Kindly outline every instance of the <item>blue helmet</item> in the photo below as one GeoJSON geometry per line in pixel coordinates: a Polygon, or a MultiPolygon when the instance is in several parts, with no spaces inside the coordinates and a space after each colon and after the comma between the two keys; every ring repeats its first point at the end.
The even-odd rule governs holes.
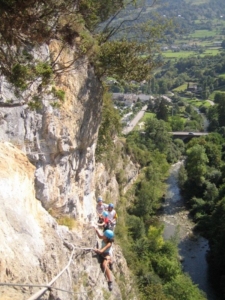
{"type": "Polygon", "coordinates": [[[107,217],[108,216],[108,212],[107,211],[103,211],[102,215],[104,216],[102,217],[107,217]]]}
{"type": "Polygon", "coordinates": [[[103,201],[103,200],[101,196],[99,196],[97,202],[103,201]]]}
{"type": "Polygon", "coordinates": [[[113,239],[114,237],[114,232],[111,230],[108,229],[104,231],[104,236],[108,238],[109,239],[113,239]]]}
{"type": "Polygon", "coordinates": [[[111,202],[108,206],[108,207],[113,208],[114,208],[114,204],[112,203],[111,202]]]}

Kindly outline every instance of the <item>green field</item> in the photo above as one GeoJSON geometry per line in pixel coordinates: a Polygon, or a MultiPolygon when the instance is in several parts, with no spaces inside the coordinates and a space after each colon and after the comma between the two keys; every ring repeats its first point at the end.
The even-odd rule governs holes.
{"type": "Polygon", "coordinates": [[[194,51],[183,51],[175,52],[171,50],[166,51],[162,52],[162,54],[165,58],[172,59],[186,58],[192,56],[198,56],[202,57],[207,56],[214,56],[220,53],[220,49],[208,49],[203,52],[203,53],[199,54],[201,53],[194,51]]]}
{"type": "Polygon", "coordinates": [[[209,0],[186,0],[185,2],[190,4],[199,5],[205,3],[209,3],[209,0]]]}
{"type": "Polygon", "coordinates": [[[225,72],[224,74],[221,74],[217,77],[224,78],[225,78],[225,72]]]}
{"type": "Polygon", "coordinates": [[[213,101],[216,93],[225,93],[225,90],[221,90],[223,89],[219,90],[216,90],[211,93],[208,98],[213,101]]]}
{"type": "Polygon", "coordinates": [[[212,56],[214,56],[220,53],[220,48],[216,49],[208,49],[204,51],[205,52],[199,55],[202,57],[203,57],[207,55],[212,56]]]}
{"type": "Polygon", "coordinates": [[[143,130],[144,128],[143,124],[141,127],[140,124],[145,123],[147,119],[154,118],[155,118],[155,113],[145,112],[143,116],[134,128],[134,130],[138,130],[136,131],[143,130]]]}
{"type": "Polygon", "coordinates": [[[195,30],[195,32],[189,35],[189,37],[194,38],[199,38],[210,37],[214,37],[219,33],[215,30],[210,31],[208,30],[195,30]]]}
{"type": "Polygon", "coordinates": [[[182,51],[176,52],[169,50],[167,51],[162,53],[163,56],[170,59],[181,58],[185,58],[191,56],[197,55],[197,53],[193,51],[182,51]]]}
{"type": "Polygon", "coordinates": [[[140,124],[140,122],[144,122],[148,119],[153,118],[155,117],[155,113],[145,112],[144,116],[143,116],[139,122],[140,124]]]}
{"type": "Polygon", "coordinates": [[[210,102],[209,102],[206,100],[192,99],[186,98],[182,98],[182,101],[183,99],[186,103],[187,102],[193,106],[198,108],[203,106],[205,107],[209,107],[211,106],[210,102]]]}
{"type": "Polygon", "coordinates": [[[185,83],[180,86],[174,89],[173,88],[173,92],[181,92],[186,90],[187,88],[187,83],[185,83]]]}

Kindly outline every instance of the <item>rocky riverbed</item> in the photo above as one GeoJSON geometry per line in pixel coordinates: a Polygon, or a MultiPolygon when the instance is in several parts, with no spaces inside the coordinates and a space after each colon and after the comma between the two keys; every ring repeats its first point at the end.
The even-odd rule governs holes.
{"type": "Polygon", "coordinates": [[[205,292],[207,299],[212,300],[218,300],[208,280],[208,266],[206,260],[206,254],[208,250],[208,241],[193,231],[194,223],[189,216],[189,212],[184,205],[184,201],[181,197],[177,179],[180,166],[184,163],[181,161],[172,166],[170,172],[167,182],[168,187],[165,196],[165,200],[163,206],[163,212],[161,216],[161,220],[165,225],[164,234],[164,238],[168,239],[173,236],[177,236],[180,258],[183,267],[183,271],[189,274],[193,282],[199,286],[199,288],[205,292]]]}

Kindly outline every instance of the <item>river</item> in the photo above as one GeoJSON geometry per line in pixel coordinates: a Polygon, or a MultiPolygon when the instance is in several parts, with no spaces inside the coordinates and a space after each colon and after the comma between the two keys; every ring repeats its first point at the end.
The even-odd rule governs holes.
{"type": "Polygon", "coordinates": [[[183,271],[189,274],[193,281],[206,295],[207,299],[212,300],[219,300],[209,282],[208,277],[208,272],[206,258],[207,249],[209,249],[207,240],[192,231],[194,224],[189,217],[189,213],[185,207],[184,202],[180,194],[177,179],[179,169],[183,162],[181,161],[172,166],[170,170],[170,174],[167,181],[167,191],[165,197],[165,201],[163,205],[163,213],[160,219],[165,223],[164,238],[167,239],[177,234],[178,240],[179,254],[181,258],[183,269],[183,271]]]}

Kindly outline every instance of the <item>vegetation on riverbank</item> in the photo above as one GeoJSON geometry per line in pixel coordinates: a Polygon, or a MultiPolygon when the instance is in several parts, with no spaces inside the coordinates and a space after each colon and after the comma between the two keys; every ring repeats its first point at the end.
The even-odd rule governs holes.
{"type": "Polygon", "coordinates": [[[225,296],[224,286],[225,268],[225,246],[224,242],[225,230],[225,223],[224,219],[225,213],[224,183],[225,171],[225,133],[224,129],[225,123],[225,94],[216,94],[215,99],[216,105],[210,108],[207,115],[210,122],[209,129],[212,133],[210,135],[191,140],[186,146],[186,164],[181,168],[179,176],[180,186],[192,215],[196,223],[196,227],[209,241],[210,250],[208,254],[209,272],[211,280],[216,288],[225,296]]]}
{"type": "MultiPolygon", "coordinates": [[[[125,157],[129,155],[133,162],[141,167],[141,171],[136,182],[129,191],[124,194],[121,187],[121,197],[117,207],[119,217],[116,229],[116,239],[121,246],[129,267],[135,277],[139,293],[139,299],[145,300],[150,299],[174,300],[178,299],[189,300],[195,300],[206,299],[203,294],[191,280],[190,277],[182,272],[182,267],[179,258],[176,237],[167,241],[163,241],[163,226],[159,221],[157,217],[157,213],[161,206],[162,198],[166,188],[165,181],[168,175],[168,171],[171,163],[175,162],[183,155],[184,149],[184,143],[180,140],[173,141],[168,131],[168,124],[162,120],[149,117],[145,119],[145,127],[143,132],[134,131],[125,137],[120,137],[120,146],[118,147],[111,145],[111,151],[103,152],[99,159],[111,170],[117,166],[117,160],[119,156],[125,157]]],[[[103,108],[103,115],[111,116],[117,113],[113,106],[108,105],[103,108]]],[[[124,183],[124,177],[123,170],[117,169],[117,178],[122,187],[124,183]]],[[[102,136],[105,136],[104,131],[105,125],[102,128],[102,136]]],[[[104,116],[103,121],[103,126],[106,120],[104,116]]],[[[113,135],[113,131],[109,134],[113,135]]]]}
{"type": "Polygon", "coordinates": [[[181,140],[179,143],[173,142],[167,130],[166,123],[161,120],[147,118],[144,132],[140,133],[136,131],[129,134],[126,139],[126,152],[134,161],[142,166],[142,170],[138,180],[128,192],[124,195],[118,209],[119,213],[124,218],[119,218],[119,222],[116,231],[118,237],[129,266],[135,275],[140,293],[140,299],[177,299],[194,300],[205,299],[204,296],[192,282],[188,275],[183,274],[181,264],[179,260],[176,237],[168,241],[164,241],[162,236],[163,232],[163,226],[159,221],[157,217],[157,212],[161,205],[162,197],[166,187],[164,182],[168,175],[169,165],[168,161],[172,162],[176,161],[183,154],[184,146],[181,140]]]}
{"type": "MultiPolygon", "coordinates": [[[[224,240],[224,225],[222,219],[224,215],[224,200],[222,195],[224,191],[224,125],[222,121],[224,117],[224,102],[219,100],[215,107],[209,107],[209,102],[205,102],[215,91],[222,90],[225,84],[224,77],[224,64],[225,54],[221,47],[210,48],[214,38],[218,38],[218,31],[224,39],[223,24],[216,24],[222,1],[212,1],[203,8],[202,3],[192,3],[196,9],[193,14],[187,13],[190,2],[170,0],[171,9],[169,13],[174,13],[180,26],[168,34],[167,40],[170,45],[179,39],[180,43],[188,41],[196,44],[195,49],[177,50],[167,52],[173,59],[165,59],[166,52],[157,56],[157,60],[161,65],[150,79],[140,84],[136,82],[117,82],[111,87],[111,91],[132,92],[160,95],[173,89],[172,104],[165,104],[159,96],[154,104],[149,102],[149,112],[155,114],[156,118],[145,118],[145,128],[140,132],[136,131],[128,135],[123,143],[126,153],[143,168],[139,179],[130,191],[120,197],[122,198],[118,213],[124,217],[119,219],[119,223],[116,230],[129,266],[134,272],[142,299],[204,299],[204,297],[186,275],[182,274],[181,266],[178,260],[178,255],[175,240],[165,242],[162,238],[162,228],[156,217],[164,189],[163,181],[166,177],[169,164],[174,162],[183,154],[187,155],[187,163],[180,173],[180,183],[190,208],[198,227],[210,241],[210,250],[209,261],[212,274],[217,282],[223,282],[224,275],[224,240]],[[172,141],[168,133],[169,130],[203,130],[202,119],[190,104],[199,107],[202,112],[206,113],[210,122],[210,130],[218,133],[197,139],[193,139],[185,146],[181,140],[172,141]],[[204,29],[210,25],[206,20],[206,14],[212,14],[211,22],[211,29],[204,29]],[[199,15],[203,16],[203,20],[198,19],[199,15]],[[187,18],[182,17],[185,11],[187,18]],[[186,33],[181,36],[182,31],[186,33]],[[216,26],[215,31],[212,26],[216,26]]],[[[147,18],[151,10],[147,9],[143,18],[147,18]]],[[[162,8],[159,13],[166,15],[168,11],[162,8]]]]}

